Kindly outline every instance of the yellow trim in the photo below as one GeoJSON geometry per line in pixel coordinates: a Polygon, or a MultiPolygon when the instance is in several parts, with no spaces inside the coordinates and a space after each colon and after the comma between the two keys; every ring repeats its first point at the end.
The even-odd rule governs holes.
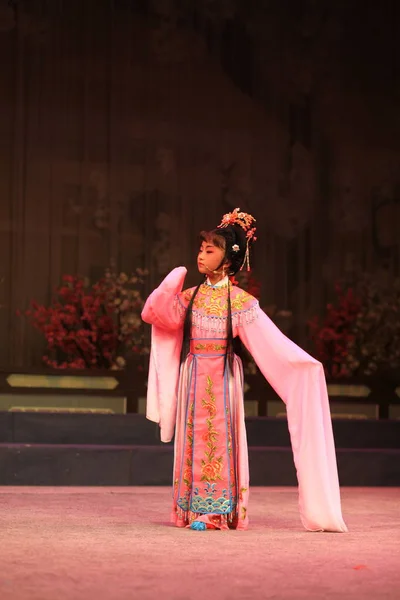
{"type": "Polygon", "coordinates": [[[113,390],[118,387],[119,383],[117,379],[111,376],[110,377],[104,376],[99,377],[83,376],[49,375],[10,374],[7,378],[7,383],[12,387],[38,388],[71,389],[86,389],[113,390]]]}

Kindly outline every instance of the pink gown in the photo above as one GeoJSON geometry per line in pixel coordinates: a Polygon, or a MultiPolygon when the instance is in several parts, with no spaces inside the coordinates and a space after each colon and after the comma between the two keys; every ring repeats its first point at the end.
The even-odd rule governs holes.
{"type": "MultiPolygon", "coordinates": [[[[248,529],[249,471],[243,400],[243,372],[240,359],[234,356],[233,371],[224,369],[227,320],[227,286],[202,285],[193,304],[190,352],[181,366],[180,361],[184,316],[194,288],[181,292],[187,269],[180,267],[173,270],[149,297],[142,312],[142,319],[153,326],[147,400],[147,418],[160,424],[162,442],[170,442],[175,434],[174,447],[173,499],[172,521],[179,527],[188,526],[193,520],[202,521],[210,527],[248,529]]],[[[289,430],[299,486],[300,519],[307,530],[345,532],[347,528],[342,518],[339,485],[329,404],[323,368],[321,364],[297,346],[280,331],[260,308],[256,299],[238,287],[231,286],[233,336],[239,336],[252,355],[262,373],[286,404],[289,430]]]]}

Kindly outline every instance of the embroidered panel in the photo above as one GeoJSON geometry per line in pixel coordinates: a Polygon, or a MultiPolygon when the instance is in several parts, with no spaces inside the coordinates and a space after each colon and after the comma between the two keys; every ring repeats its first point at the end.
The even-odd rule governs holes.
{"type": "Polygon", "coordinates": [[[202,344],[204,343],[198,343],[194,345],[194,350],[209,352],[217,351],[223,351],[227,348],[226,344],[208,343],[202,344]]]}
{"type": "Polygon", "coordinates": [[[213,393],[213,383],[210,377],[207,375],[207,384],[206,391],[207,397],[202,399],[202,407],[207,411],[208,415],[206,422],[207,431],[203,436],[203,441],[206,442],[206,448],[204,453],[204,457],[201,462],[201,481],[214,482],[222,479],[221,473],[223,468],[223,455],[217,457],[219,432],[216,430],[213,422],[217,413],[215,396],[213,393]]]}
{"type": "Polygon", "coordinates": [[[191,510],[194,512],[204,514],[223,514],[230,513],[233,509],[232,501],[230,499],[221,497],[216,499],[210,496],[203,497],[197,496],[193,496],[191,506],[191,510]]]}
{"type": "MultiPolygon", "coordinates": [[[[228,286],[213,287],[203,283],[199,289],[194,300],[193,306],[193,310],[200,310],[205,314],[220,317],[226,316],[228,309],[228,286]]],[[[246,309],[248,304],[256,299],[245,291],[234,287],[231,291],[231,305],[232,311],[240,311],[246,309]]],[[[188,303],[191,299],[196,289],[192,288],[182,293],[183,299],[188,303]]]]}
{"type": "Polygon", "coordinates": [[[229,400],[223,380],[218,378],[214,383],[213,377],[204,372],[197,377],[193,388],[188,390],[188,408],[185,418],[185,434],[183,439],[182,458],[176,465],[174,484],[174,492],[177,508],[185,513],[190,512],[200,514],[229,515],[236,509],[237,503],[236,471],[233,444],[232,424],[229,406],[229,400]],[[195,400],[198,389],[203,390],[198,402],[195,400]]]}
{"type": "Polygon", "coordinates": [[[191,511],[202,514],[226,514],[232,512],[236,505],[236,499],[224,489],[222,491],[222,495],[216,498],[217,490],[216,484],[207,483],[204,489],[205,494],[201,495],[198,487],[194,488],[190,509],[191,511]]]}
{"type": "MultiPolygon", "coordinates": [[[[220,304],[213,304],[197,308],[195,301],[192,313],[192,325],[200,329],[216,333],[222,335],[226,333],[227,309],[220,304]]],[[[242,299],[238,294],[238,300],[235,304],[235,306],[243,305],[243,308],[239,310],[234,310],[234,301],[232,304],[232,321],[233,327],[240,327],[251,323],[257,318],[259,309],[258,301],[247,293],[240,290],[240,293],[246,294],[246,298],[242,299]]],[[[183,319],[187,308],[182,299],[184,296],[177,295],[175,302],[176,308],[183,319]]],[[[191,295],[194,290],[187,290],[191,295]]]]}

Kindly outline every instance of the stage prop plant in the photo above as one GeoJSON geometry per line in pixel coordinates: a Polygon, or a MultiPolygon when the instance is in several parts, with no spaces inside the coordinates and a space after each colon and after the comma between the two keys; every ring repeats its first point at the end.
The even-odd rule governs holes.
{"type": "Polygon", "coordinates": [[[400,280],[382,274],[374,277],[370,275],[359,276],[350,284],[345,282],[336,284],[334,297],[326,307],[325,313],[322,317],[316,316],[309,323],[309,333],[315,349],[315,356],[323,363],[327,377],[332,379],[376,377],[391,377],[400,371],[400,280]]]}
{"type": "MultiPolygon", "coordinates": [[[[64,274],[61,285],[57,287],[50,305],[46,306],[33,300],[30,304],[30,308],[23,313],[32,325],[44,335],[47,345],[43,360],[46,365],[58,369],[123,369],[129,359],[149,353],[149,347],[145,341],[140,313],[144,304],[142,288],[146,272],[138,268],[133,274],[118,273],[113,267],[106,269],[104,276],[94,284],[90,284],[86,278],[64,274]]],[[[140,370],[140,362],[136,361],[140,370]]]]}

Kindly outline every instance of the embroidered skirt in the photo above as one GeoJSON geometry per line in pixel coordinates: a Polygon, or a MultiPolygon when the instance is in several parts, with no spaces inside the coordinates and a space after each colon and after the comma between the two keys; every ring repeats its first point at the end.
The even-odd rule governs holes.
{"type": "Polygon", "coordinates": [[[241,360],[235,355],[233,370],[225,369],[225,339],[192,339],[190,352],[181,369],[179,385],[175,442],[172,521],[179,527],[189,526],[193,520],[201,521],[220,529],[234,528],[247,530],[248,522],[247,508],[249,489],[249,476],[247,444],[244,417],[243,390],[243,372],[241,360]]]}

